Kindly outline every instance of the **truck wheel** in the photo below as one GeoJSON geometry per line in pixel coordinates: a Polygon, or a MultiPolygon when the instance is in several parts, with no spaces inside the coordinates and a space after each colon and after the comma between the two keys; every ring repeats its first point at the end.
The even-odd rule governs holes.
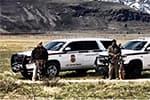
{"type": "Polygon", "coordinates": [[[126,73],[127,78],[140,78],[141,76],[142,69],[142,65],[141,61],[133,61],[130,63],[129,64],[125,71],[126,73]]]}
{"type": "Polygon", "coordinates": [[[108,67],[106,66],[99,66],[98,68],[97,66],[95,70],[97,74],[98,73],[100,75],[104,75],[108,74],[108,67]]]}
{"type": "Polygon", "coordinates": [[[141,71],[143,71],[139,68],[135,68],[133,72],[135,76],[135,78],[140,78],[141,76],[141,71]]]}
{"type": "Polygon", "coordinates": [[[49,77],[53,77],[58,75],[59,73],[60,67],[58,63],[56,62],[50,62],[47,64],[46,73],[48,76],[49,77]]]}

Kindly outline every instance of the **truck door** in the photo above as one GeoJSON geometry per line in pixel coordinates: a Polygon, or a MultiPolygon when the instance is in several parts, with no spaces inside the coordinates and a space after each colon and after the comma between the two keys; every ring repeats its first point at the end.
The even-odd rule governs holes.
{"type": "Polygon", "coordinates": [[[86,41],[82,43],[82,47],[80,51],[80,56],[81,54],[83,58],[82,59],[82,67],[91,68],[93,67],[95,62],[96,58],[98,55],[100,51],[98,45],[96,41],[86,41]]]}
{"type": "Polygon", "coordinates": [[[99,48],[97,43],[95,42],[97,41],[92,40],[94,41],[79,41],[73,42],[67,45],[69,46],[66,46],[66,49],[69,49],[65,52],[68,52],[64,55],[63,56],[63,61],[65,60],[64,66],[68,69],[68,68],[73,69],[82,69],[86,68],[93,67],[96,57],[97,55],[98,57],[98,52],[99,48]]]}
{"type": "Polygon", "coordinates": [[[61,58],[62,64],[63,69],[79,69],[83,64],[83,59],[84,59],[82,54],[80,52],[81,47],[80,43],[81,45],[80,41],[74,41],[76,42],[72,42],[67,45],[64,49],[63,52],[65,52],[65,54],[63,54],[61,58]]]}

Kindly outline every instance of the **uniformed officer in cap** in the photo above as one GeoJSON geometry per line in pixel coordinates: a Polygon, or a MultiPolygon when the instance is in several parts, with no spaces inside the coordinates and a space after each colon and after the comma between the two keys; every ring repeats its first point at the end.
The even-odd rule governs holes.
{"type": "Polygon", "coordinates": [[[33,63],[34,62],[35,62],[35,66],[36,65],[33,71],[32,81],[35,81],[37,78],[37,73],[38,69],[44,69],[46,61],[48,60],[48,54],[47,49],[43,47],[42,42],[41,42],[37,45],[38,46],[34,48],[31,55],[33,63]]]}
{"type": "Polygon", "coordinates": [[[111,44],[108,48],[109,59],[110,57],[109,69],[108,76],[109,74],[109,79],[112,79],[113,77],[113,72],[115,72],[115,78],[118,79],[119,79],[119,59],[121,55],[121,50],[119,46],[117,44],[116,40],[114,39],[113,38],[112,45],[111,44]]]}

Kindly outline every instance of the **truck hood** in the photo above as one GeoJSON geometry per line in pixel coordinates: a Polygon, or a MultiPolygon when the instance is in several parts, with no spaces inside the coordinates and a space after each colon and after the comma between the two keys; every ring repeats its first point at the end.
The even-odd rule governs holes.
{"type": "MultiPolygon", "coordinates": [[[[131,50],[123,49],[121,51],[123,56],[124,55],[131,55],[132,53],[132,55],[140,53],[144,53],[144,52],[136,50],[131,50]]],[[[108,52],[106,51],[102,52],[101,51],[100,55],[107,56],[108,56],[108,52]]]]}
{"type": "Polygon", "coordinates": [[[142,53],[142,51],[136,50],[132,50],[122,49],[122,55],[128,55],[133,54],[133,55],[138,53],[142,53]]]}
{"type": "MultiPolygon", "coordinates": [[[[31,56],[32,51],[23,51],[25,52],[20,52],[16,54],[21,55],[31,56]]],[[[61,52],[59,51],[48,51],[48,54],[52,55],[50,54],[56,54],[61,52]]]]}

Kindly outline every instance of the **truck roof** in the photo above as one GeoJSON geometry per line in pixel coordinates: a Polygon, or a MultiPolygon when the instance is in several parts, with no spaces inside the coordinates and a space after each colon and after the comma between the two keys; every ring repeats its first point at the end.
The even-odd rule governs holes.
{"type": "Polygon", "coordinates": [[[137,39],[129,40],[132,41],[146,41],[150,42],[150,37],[140,37],[137,39]]]}
{"type": "Polygon", "coordinates": [[[102,38],[72,38],[68,39],[61,39],[51,40],[54,41],[91,41],[89,40],[93,41],[92,40],[100,41],[98,40],[107,41],[112,41],[114,39],[102,38]]]}

